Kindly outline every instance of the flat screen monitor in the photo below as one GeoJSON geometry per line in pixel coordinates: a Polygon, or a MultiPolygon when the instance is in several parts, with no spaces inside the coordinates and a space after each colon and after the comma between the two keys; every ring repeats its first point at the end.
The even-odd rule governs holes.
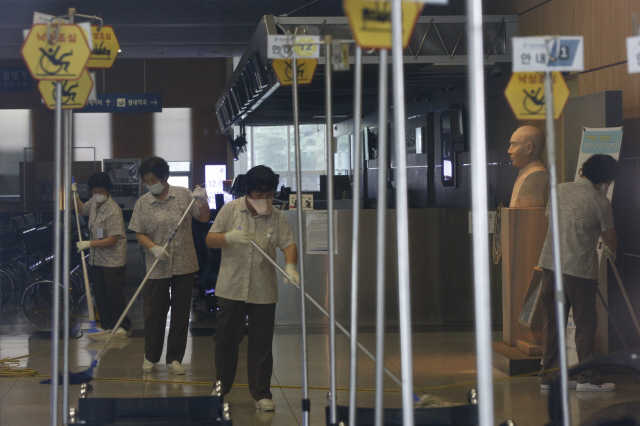
{"type": "Polygon", "coordinates": [[[140,159],[115,160],[105,159],[103,162],[103,166],[104,172],[108,174],[111,180],[112,184],[136,184],[139,182],[138,169],[140,163],[140,159]]]}

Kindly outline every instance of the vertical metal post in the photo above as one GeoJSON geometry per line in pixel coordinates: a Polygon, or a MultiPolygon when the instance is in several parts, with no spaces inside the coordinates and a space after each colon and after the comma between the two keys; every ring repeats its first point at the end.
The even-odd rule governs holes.
{"type": "MultiPolygon", "coordinates": [[[[63,266],[62,270],[63,280],[63,360],[63,393],[62,410],[63,424],[67,426],[69,415],[69,332],[70,324],[69,320],[70,310],[70,302],[69,298],[70,288],[71,221],[70,218],[70,197],[73,196],[71,190],[72,145],[73,131],[73,118],[71,110],[65,110],[63,116],[66,128],[63,144],[64,172],[63,180],[64,202],[63,228],[64,232],[63,245],[63,266]]],[[[73,24],[74,20],[75,8],[69,8],[69,22],[73,24]]]]}
{"type": "Polygon", "coordinates": [[[63,407],[63,425],[68,424],[69,408],[69,331],[70,325],[69,321],[70,307],[69,293],[70,291],[70,259],[71,249],[70,245],[71,237],[70,203],[71,191],[71,174],[72,134],[73,130],[72,125],[72,112],[69,110],[64,111],[65,133],[63,146],[64,168],[64,177],[63,181],[64,193],[64,201],[63,228],[64,232],[63,243],[63,266],[62,270],[63,280],[63,304],[64,308],[63,315],[63,407]]]}
{"type": "Polygon", "coordinates": [[[548,70],[545,74],[545,98],[547,142],[546,146],[547,154],[547,166],[549,171],[551,226],[554,272],[557,327],[559,358],[561,381],[561,391],[563,415],[563,426],[570,426],[571,420],[569,406],[568,375],[568,366],[566,344],[565,296],[563,282],[561,253],[558,196],[558,185],[556,161],[556,153],[554,119],[554,108],[552,74],[548,70]]]}
{"type": "Polygon", "coordinates": [[[398,282],[401,356],[403,424],[407,426],[414,426],[414,407],[411,328],[410,283],[409,254],[408,211],[408,198],[406,168],[405,119],[405,108],[402,33],[402,0],[392,0],[391,10],[392,28],[392,57],[393,79],[394,131],[397,187],[396,193],[398,263],[398,282]]]}
{"type": "Polygon", "coordinates": [[[61,242],[60,227],[61,211],[60,213],[61,201],[62,179],[61,175],[63,163],[62,160],[62,107],[61,103],[62,93],[62,83],[57,80],[55,88],[56,92],[55,127],[55,135],[54,156],[55,160],[54,169],[54,179],[55,183],[54,188],[54,245],[53,249],[54,255],[52,293],[53,306],[52,319],[51,344],[52,348],[51,367],[50,421],[52,426],[57,426],[58,422],[58,414],[59,356],[59,331],[60,327],[59,320],[60,307],[59,300],[59,292],[61,265],[61,242]]]}
{"type": "Polygon", "coordinates": [[[488,222],[488,204],[485,114],[484,76],[482,23],[482,0],[467,0],[467,40],[469,48],[469,59],[468,66],[471,130],[472,198],[473,227],[474,295],[478,384],[479,419],[482,426],[494,425],[493,400],[490,298],[490,280],[488,246],[489,248],[488,234],[485,230],[488,222]]]}
{"type": "Polygon", "coordinates": [[[329,344],[330,358],[330,426],[337,426],[337,403],[336,368],[335,345],[335,311],[334,288],[334,223],[333,219],[334,205],[334,187],[333,180],[334,176],[333,155],[333,134],[332,111],[332,74],[331,49],[332,37],[328,35],[324,37],[325,47],[325,97],[326,119],[327,131],[326,135],[327,151],[327,210],[328,232],[329,288],[329,336],[330,340],[329,344]]]}
{"type": "Polygon", "coordinates": [[[361,176],[362,154],[362,49],[356,45],[355,56],[354,85],[354,170],[352,200],[353,198],[353,219],[351,281],[351,329],[350,352],[350,375],[349,398],[349,425],[356,425],[357,383],[357,361],[358,349],[357,345],[358,327],[358,292],[359,240],[361,176]]]}
{"type": "Polygon", "coordinates": [[[388,158],[388,49],[379,49],[379,73],[378,134],[378,146],[377,215],[376,289],[376,352],[375,375],[375,426],[382,426],[384,417],[384,343],[385,321],[385,271],[386,237],[387,188],[388,172],[387,166],[388,158]]]}
{"type": "Polygon", "coordinates": [[[298,241],[299,259],[300,281],[301,321],[302,343],[302,391],[303,395],[302,404],[303,426],[309,426],[310,403],[308,392],[308,370],[307,347],[306,313],[305,294],[305,276],[304,259],[305,253],[303,220],[301,158],[301,153],[299,129],[299,106],[298,83],[297,60],[294,56],[292,60],[293,79],[292,84],[294,135],[296,175],[297,189],[297,212],[299,239],[298,241]]]}

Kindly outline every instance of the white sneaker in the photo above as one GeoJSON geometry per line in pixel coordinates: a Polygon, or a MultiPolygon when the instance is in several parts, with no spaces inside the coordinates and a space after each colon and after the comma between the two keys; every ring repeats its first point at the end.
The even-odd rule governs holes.
{"type": "Polygon", "coordinates": [[[616,385],[613,383],[603,383],[599,385],[594,384],[590,383],[578,383],[577,386],[577,392],[607,392],[616,390],[616,385]]]}
{"type": "Polygon", "coordinates": [[[179,361],[174,361],[170,364],[167,364],[167,368],[172,374],[177,375],[185,375],[186,373],[185,369],[184,368],[179,361]]]}
{"type": "MultiPolygon", "coordinates": [[[[569,380],[568,384],[568,388],[571,389],[576,389],[577,383],[577,381],[573,380],[569,380]]],[[[550,389],[550,385],[548,384],[540,384],[540,388],[543,390],[547,390],[550,389]]]]}
{"type": "Polygon", "coordinates": [[[130,331],[127,331],[125,330],[121,327],[119,327],[114,334],[114,339],[124,339],[130,336],[130,331]]]}
{"type": "Polygon", "coordinates": [[[262,399],[260,400],[255,402],[255,404],[256,408],[262,411],[275,411],[275,406],[272,400],[270,399],[262,399]]]}
{"type": "Polygon", "coordinates": [[[144,373],[151,373],[155,372],[155,364],[149,361],[145,358],[143,364],[142,368],[144,373]]]}

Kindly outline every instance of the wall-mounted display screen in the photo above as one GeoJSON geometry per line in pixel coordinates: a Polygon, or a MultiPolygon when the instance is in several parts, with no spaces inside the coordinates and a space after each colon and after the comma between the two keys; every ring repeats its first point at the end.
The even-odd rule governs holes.
{"type": "Polygon", "coordinates": [[[448,111],[443,111],[441,117],[440,123],[441,149],[441,158],[442,162],[441,175],[441,180],[444,187],[454,188],[456,185],[456,154],[453,150],[451,130],[451,119],[448,111]]]}
{"type": "Polygon", "coordinates": [[[223,181],[226,180],[226,165],[205,165],[205,176],[207,196],[210,209],[218,209],[222,207],[216,205],[215,194],[224,194],[224,202],[226,203],[232,201],[233,199],[232,195],[224,192],[223,189],[223,181]]]}

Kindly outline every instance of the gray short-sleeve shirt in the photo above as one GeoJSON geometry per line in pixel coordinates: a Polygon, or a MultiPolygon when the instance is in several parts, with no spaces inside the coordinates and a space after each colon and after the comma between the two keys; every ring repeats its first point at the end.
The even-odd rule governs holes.
{"type": "Polygon", "coordinates": [[[99,208],[93,198],[84,204],[82,215],[89,216],[88,225],[91,240],[99,240],[111,236],[118,236],[117,242],[114,246],[101,248],[91,248],[90,253],[89,264],[94,266],[115,267],[120,267],[126,265],[126,251],[127,243],[122,212],[120,208],[110,196],[99,208]]]}
{"type": "MultiPolygon", "coordinates": [[[[257,304],[269,304],[278,302],[278,292],[276,271],[274,266],[256,249],[250,244],[238,244],[222,248],[222,254],[221,265],[216,286],[216,295],[223,298],[257,304]]],[[[291,230],[283,213],[275,209],[268,215],[262,215],[252,216],[246,205],[246,198],[242,197],[223,206],[215,220],[209,232],[214,233],[224,233],[240,228],[249,232],[250,236],[272,259],[276,260],[276,248],[283,250],[295,243],[291,230]]]]}
{"type": "MultiPolygon", "coordinates": [[[[562,273],[578,277],[597,280],[598,273],[597,245],[601,232],[614,228],[613,215],[610,201],[601,193],[595,189],[591,181],[585,178],[578,178],[575,182],[559,184],[558,190],[560,229],[560,237],[562,264],[562,273]]],[[[554,270],[553,263],[551,228],[550,224],[538,265],[544,269],[554,270]]],[[[551,213],[548,205],[547,210],[547,217],[551,213]]]]}
{"type": "MultiPolygon", "coordinates": [[[[191,192],[188,188],[169,186],[167,198],[163,201],[159,201],[154,195],[149,192],[145,194],[136,202],[129,225],[129,230],[146,235],[151,241],[160,246],[164,245],[186,209],[192,200],[191,192]]],[[[201,201],[195,200],[190,212],[185,218],[171,243],[167,248],[171,258],[165,261],[161,260],[151,274],[150,279],[156,279],[169,278],[174,275],[181,275],[194,272],[199,269],[192,234],[192,218],[200,216],[201,201]]],[[[146,261],[147,271],[151,267],[156,258],[147,250],[146,261]]]]}

